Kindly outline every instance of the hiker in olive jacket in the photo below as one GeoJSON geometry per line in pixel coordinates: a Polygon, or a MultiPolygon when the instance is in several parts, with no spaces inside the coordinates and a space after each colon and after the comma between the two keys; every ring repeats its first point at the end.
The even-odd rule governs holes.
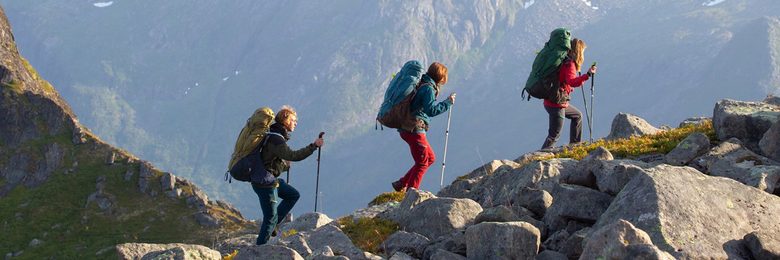
{"type": "Polygon", "coordinates": [[[271,125],[264,148],[261,155],[265,168],[278,179],[274,184],[266,186],[252,183],[252,187],[259,198],[263,215],[263,220],[256,243],[258,246],[266,243],[275,229],[277,224],[288,214],[298,200],[300,196],[299,192],[293,187],[286,183],[285,180],[278,178],[282,172],[288,170],[290,161],[300,161],[306,158],[324,144],[323,139],[318,138],[312,143],[303,148],[293,151],[286,143],[290,138],[289,133],[293,131],[297,125],[297,116],[295,111],[291,107],[283,106],[277,114],[275,118],[276,123],[271,125]],[[277,196],[282,199],[277,208],[277,196]]]}

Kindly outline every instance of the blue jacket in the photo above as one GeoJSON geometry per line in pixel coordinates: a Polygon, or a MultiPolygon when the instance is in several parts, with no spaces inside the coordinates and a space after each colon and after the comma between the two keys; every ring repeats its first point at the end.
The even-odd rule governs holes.
{"type": "MultiPolygon", "coordinates": [[[[433,86],[436,84],[431,77],[426,74],[424,74],[421,79],[422,85],[418,90],[411,107],[416,118],[423,120],[427,126],[430,122],[430,117],[434,117],[447,111],[450,107],[452,105],[449,99],[436,103],[436,91],[433,86]]],[[[418,130],[418,132],[423,132],[426,130],[418,130]]]]}

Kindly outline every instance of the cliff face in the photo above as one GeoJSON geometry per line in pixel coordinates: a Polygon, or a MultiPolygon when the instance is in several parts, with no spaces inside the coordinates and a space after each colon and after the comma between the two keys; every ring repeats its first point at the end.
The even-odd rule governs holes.
{"type": "Polygon", "coordinates": [[[69,105],[61,97],[52,85],[42,79],[26,60],[19,55],[10,26],[2,9],[0,9],[0,217],[3,221],[0,231],[4,236],[0,243],[0,253],[35,258],[54,256],[69,258],[83,256],[108,256],[112,250],[101,250],[122,242],[148,242],[183,241],[206,244],[221,236],[243,230],[250,225],[237,210],[227,203],[209,200],[207,195],[189,181],[158,170],[151,165],[120,149],[108,145],[81,126],[69,105]]]}

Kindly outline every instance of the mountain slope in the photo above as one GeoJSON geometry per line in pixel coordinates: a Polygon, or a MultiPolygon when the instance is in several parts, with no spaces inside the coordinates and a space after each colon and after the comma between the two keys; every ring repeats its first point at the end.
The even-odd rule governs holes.
{"type": "Polygon", "coordinates": [[[65,258],[97,257],[108,258],[115,244],[125,242],[163,242],[186,241],[193,243],[208,244],[223,236],[245,229],[250,224],[228,203],[210,201],[200,189],[188,181],[160,171],[129,153],[106,144],[80,125],[69,106],[49,83],[41,78],[37,73],[18,53],[12,32],[4,13],[0,8],[0,220],[0,233],[4,234],[0,247],[2,254],[32,258],[58,257],[65,258]]]}
{"type": "MultiPolygon", "coordinates": [[[[459,92],[458,103],[453,109],[447,165],[448,172],[462,172],[484,163],[483,158],[508,158],[539,147],[546,132],[546,114],[539,103],[519,100],[520,86],[528,74],[535,50],[539,50],[554,27],[566,26],[588,43],[585,62],[598,61],[601,69],[595,80],[595,137],[606,136],[612,115],[622,112],[636,113],[657,125],[675,125],[687,116],[710,113],[713,102],[725,97],[754,100],[776,91],[777,59],[734,63],[739,50],[750,49],[750,58],[772,57],[777,48],[766,48],[777,37],[756,19],[780,13],[780,3],[773,0],[729,0],[713,6],[702,5],[704,1],[635,0],[593,1],[590,6],[581,0],[517,1],[403,1],[397,2],[331,1],[314,3],[235,1],[225,3],[174,1],[118,1],[103,9],[86,2],[78,4],[50,1],[1,1],[18,30],[23,53],[47,78],[52,80],[87,125],[108,142],[119,145],[154,162],[162,168],[192,179],[215,197],[231,201],[252,217],[259,217],[256,201],[247,185],[226,185],[220,180],[234,141],[245,119],[256,107],[290,104],[298,109],[302,122],[290,143],[294,148],[307,144],[321,131],[327,132],[328,143],[323,150],[321,190],[323,210],[337,216],[365,203],[376,190],[385,189],[412,165],[406,148],[394,131],[373,131],[375,113],[387,82],[405,60],[442,61],[450,67],[451,76],[442,93],[459,92]],[[344,182],[351,184],[349,189],[338,189],[344,182]]],[[[295,211],[313,208],[316,162],[312,159],[294,164],[292,178],[303,197],[295,211]]],[[[429,138],[439,157],[443,156],[445,116],[434,118],[429,138]]],[[[432,168],[422,185],[427,190],[437,190],[439,167],[432,168]]],[[[581,94],[575,93],[573,104],[583,110],[581,94]]],[[[447,174],[444,182],[451,181],[455,174],[447,174]]]]}

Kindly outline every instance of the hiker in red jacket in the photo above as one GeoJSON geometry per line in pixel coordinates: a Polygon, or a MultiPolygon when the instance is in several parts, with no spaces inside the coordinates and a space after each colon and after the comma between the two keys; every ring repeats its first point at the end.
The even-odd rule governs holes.
{"type": "Polygon", "coordinates": [[[435,155],[427,140],[426,133],[427,132],[430,118],[446,112],[454,103],[455,99],[454,93],[444,100],[439,102],[435,102],[441,87],[447,82],[448,76],[448,68],[441,63],[435,62],[429,66],[427,73],[422,75],[420,82],[420,86],[411,104],[411,108],[417,121],[416,127],[411,131],[400,129],[398,130],[402,139],[409,145],[411,153],[415,163],[404,176],[391,184],[395,191],[404,191],[409,187],[419,189],[420,184],[423,177],[430,165],[432,165],[435,159],[435,155]]]}
{"type": "Polygon", "coordinates": [[[584,52],[586,45],[582,40],[575,38],[571,40],[571,48],[568,53],[568,56],[560,66],[558,79],[560,83],[560,88],[564,90],[567,98],[561,103],[556,103],[556,101],[545,99],[543,104],[545,109],[549,115],[549,124],[548,135],[545,140],[541,150],[550,150],[558,139],[564,123],[564,117],[571,120],[570,131],[570,144],[575,144],[581,141],[582,124],[581,113],[577,108],[568,103],[568,97],[575,87],[579,87],[593,75],[597,70],[596,66],[591,66],[587,73],[577,77],[577,72],[581,71],[581,66],[584,59],[584,52]]]}

